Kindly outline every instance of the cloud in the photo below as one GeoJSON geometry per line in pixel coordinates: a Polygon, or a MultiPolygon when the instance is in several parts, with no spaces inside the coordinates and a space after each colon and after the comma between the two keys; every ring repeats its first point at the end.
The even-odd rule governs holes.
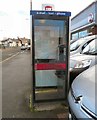
{"type": "MultiPolygon", "coordinates": [[[[19,15],[23,15],[24,16],[28,15],[28,11],[19,10],[18,13],[19,15]]],[[[30,15],[30,14],[29,13],[29,15],[30,15]]]]}
{"type": "Polygon", "coordinates": [[[0,11],[0,16],[7,16],[8,14],[6,12],[2,11],[0,11]]]}

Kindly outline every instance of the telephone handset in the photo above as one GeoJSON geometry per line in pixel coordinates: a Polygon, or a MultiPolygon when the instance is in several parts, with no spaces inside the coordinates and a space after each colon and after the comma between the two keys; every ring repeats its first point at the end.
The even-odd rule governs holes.
{"type": "Polygon", "coordinates": [[[58,46],[58,61],[60,62],[64,62],[64,51],[65,45],[62,44],[58,46]]]}

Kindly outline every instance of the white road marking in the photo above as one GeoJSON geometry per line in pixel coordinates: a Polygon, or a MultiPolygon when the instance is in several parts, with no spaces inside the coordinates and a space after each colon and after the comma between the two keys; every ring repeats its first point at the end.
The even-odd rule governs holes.
{"type": "Polygon", "coordinates": [[[5,62],[11,59],[19,54],[19,52],[6,59],[0,62],[1,63],[5,62]]]}

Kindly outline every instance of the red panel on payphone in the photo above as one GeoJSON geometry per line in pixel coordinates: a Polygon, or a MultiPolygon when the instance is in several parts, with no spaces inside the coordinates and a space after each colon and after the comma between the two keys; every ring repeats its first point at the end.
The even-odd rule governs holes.
{"type": "Polygon", "coordinates": [[[36,64],[35,65],[35,70],[65,70],[66,68],[66,64],[62,63],[38,63],[36,64]]]}

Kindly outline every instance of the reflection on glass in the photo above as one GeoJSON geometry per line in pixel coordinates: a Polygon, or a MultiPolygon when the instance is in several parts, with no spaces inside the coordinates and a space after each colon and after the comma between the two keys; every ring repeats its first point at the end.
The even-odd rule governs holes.
{"type": "Polygon", "coordinates": [[[77,50],[79,46],[83,43],[85,43],[83,42],[87,40],[82,38],[80,39],[79,39],[70,45],[70,51],[72,51],[77,50]]]}
{"type": "Polygon", "coordinates": [[[96,41],[97,39],[92,40],[83,50],[82,53],[87,54],[97,54],[97,50],[96,41]]]}

